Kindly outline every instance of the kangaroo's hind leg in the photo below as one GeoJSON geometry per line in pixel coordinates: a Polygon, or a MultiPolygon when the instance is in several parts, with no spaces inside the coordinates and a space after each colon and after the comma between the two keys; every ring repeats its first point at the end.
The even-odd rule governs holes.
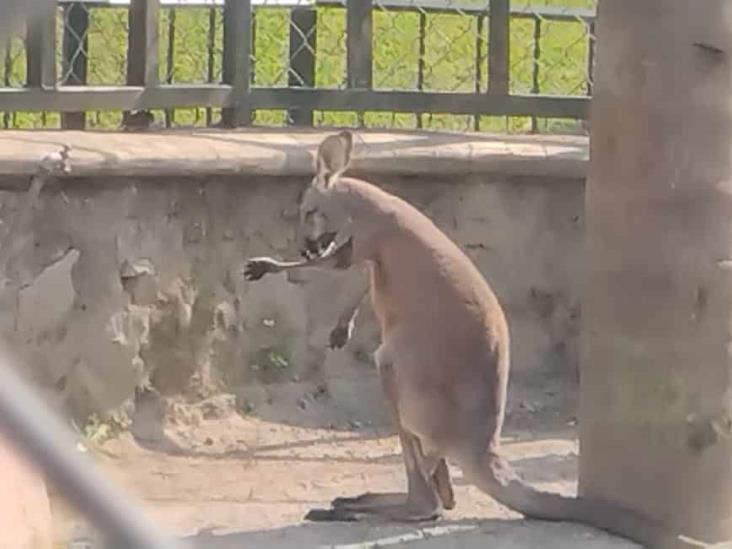
{"type": "MultiPolygon", "coordinates": [[[[437,456],[424,455],[418,437],[401,430],[400,435],[408,482],[408,493],[368,493],[352,498],[338,498],[333,501],[331,510],[312,510],[306,518],[310,520],[331,521],[353,521],[373,516],[395,521],[427,521],[434,520],[440,516],[443,507],[441,498],[434,476],[443,460],[437,456]]],[[[444,477],[439,482],[444,482],[444,477]]],[[[441,471],[447,471],[446,467],[441,471]]]]}
{"type": "Polygon", "coordinates": [[[380,375],[387,399],[398,425],[408,485],[408,493],[367,493],[353,498],[337,498],[332,503],[332,509],[312,511],[308,516],[311,520],[357,520],[364,514],[377,515],[391,520],[406,521],[420,521],[437,519],[443,508],[454,508],[454,498],[447,465],[443,457],[435,454],[425,452],[419,438],[402,427],[399,418],[396,384],[391,364],[383,360],[384,353],[377,353],[377,359],[380,375]]]}
{"type": "MultiPolygon", "coordinates": [[[[371,507],[405,504],[408,500],[410,493],[414,494],[424,489],[421,485],[423,477],[421,472],[413,471],[407,465],[408,492],[380,493],[369,492],[353,497],[341,497],[334,499],[332,503],[333,507],[341,507],[353,510],[367,510],[371,507]]],[[[436,458],[436,465],[431,476],[431,482],[439,498],[443,508],[449,510],[455,508],[455,499],[448,467],[444,458],[436,458]]],[[[428,471],[432,468],[429,458],[421,457],[425,461],[424,468],[428,471]]],[[[402,442],[403,452],[411,452],[411,444],[402,442]],[[408,449],[404,450],[407,445],[408,449]]],[[[402,435],[401,439],[408,437],[414,435],[402,435]]]]}
{"type": "Polygon", "coordinates": [[[451,480],[447,463],[445,459],[441,458],[438,463],[432,478],[444,509],[449,510],[453,509],[455,506],[455,498],[451,480]]]}

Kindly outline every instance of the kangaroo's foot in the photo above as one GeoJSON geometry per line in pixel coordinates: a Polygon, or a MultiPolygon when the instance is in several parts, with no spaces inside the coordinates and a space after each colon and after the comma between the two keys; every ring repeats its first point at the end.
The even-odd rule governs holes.
{"type": "Polygon", "coordinates": [[[316,521],[337,521],[346,522],[361,521],[371,519],[379,519],[396,522],[427,522],[436,520],[441,517],[441,510],[437,508],[430,508],[422,505],[411,503],[388,504],[384,503],[379,505],[369,505],[361,504],[351,507],[347,505],[334,506],[330,509],[313,509],[306,515],[305,520],[316,521]]]}
{"type": "Polygon", "coordinates": [[[366,521],[370,519],[380,519],[392,522],[432,522],[439,519],[442,515],[438,512],[432,513],[423,513],[405,506],[399,507],[383,508],[378,511],[366,512],[352,511],[341,509],[311,509],[305,517],[305,520],[317,522],[353,522],[366,521]]]}
{"type": "Polygon", "coordinates": [[[407,503],[408,493],[374,493],[368,492],[358,496],[352,497],[339,497],[334,499],[331,503],[332,507],[346,510],[357,511],[367,510],[380,507],[387,506],[405,505],[407,503]]]}
{"type": "Polygon", "coordinates": [[[333,500],[331,509],[315,509],[310,511],[305,520],[320,521],[357,521],[375,517],[400,522],[417,522],[432,521],[440,518],[442,509],[438,502],[431,498],[427,498],[421,501],[413,497],[411,501],[407,493],[367,493],[354,497],[337,498],[333,500]]]}

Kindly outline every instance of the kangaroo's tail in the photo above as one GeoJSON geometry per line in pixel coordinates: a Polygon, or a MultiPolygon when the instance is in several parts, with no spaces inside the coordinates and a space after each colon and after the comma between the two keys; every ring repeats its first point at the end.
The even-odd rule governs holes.
{"type": "Polygon", "coordinates": [[[655,520],[611,503],[575,497],[568,497],[535,489],[523,481],[507,461],[494,453],[490,453],[464,468],[466,474],[476,486],[502,504],[531,518],[550,521],[566,521],[582,523],[631,540],[653,549],[686,549],[708,547],[708,545],[670,532],[664,525],[655,520]]]}

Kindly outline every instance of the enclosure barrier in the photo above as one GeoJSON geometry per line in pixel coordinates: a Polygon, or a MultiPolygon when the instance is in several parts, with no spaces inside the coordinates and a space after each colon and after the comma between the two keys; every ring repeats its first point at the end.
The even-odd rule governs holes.
{"type": "Polygon", "coordinates": [[[231,128],[256,123],[255,111],[281,110],[283,124],[304,126],[328,124],[327,116],[315,121],[314,112],[349,112],[355,125],[364,125],[364,113],[418,113],[413,126],[421,128],[425,117],[435,114],[469,115],[473,129],[480,129],[481,116],[518,116],[531,118],[531,130],[537,131],[537,118],[586,119],[594,59],[594,7],[537,6],[508,0],[99,0],[83,1],[62,0],[15,41],[4,47],[4,81],[0,90],[0,106],[4,127],[17,127],[13,113],[33,111],[62,112],[60,127],[82,129],[88,123],[87,112],[163,109],[167,126],[174,125],[175,109],[196,109],[209,126],[220,113],[219,124],[231,128]],[[188,72],[184,83],[178,75],[188,72]]]}

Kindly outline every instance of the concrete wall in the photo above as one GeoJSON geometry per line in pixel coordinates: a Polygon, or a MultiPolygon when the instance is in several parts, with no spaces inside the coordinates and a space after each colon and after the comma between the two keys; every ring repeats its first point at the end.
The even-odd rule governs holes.
{"type": "MultiPolygon", "coordinates": [[[[364,403],[366,391],[381,398],[369,358],[378,338],[369,309],[360,315],[354,340],[342,351],[326,352],[325,341],[339,311],[339,296],[360,277],[359,273],[301,273],[271,277],[252,285],[240,276],[246,258],[258,255],[294,256],[298,251],[294,236],[298,193],[309,180],[311,153],[323,134],[218,133],[154,135],[8,132],[0,135],[0,217],[5,228],[14,217],[38,158],[64,141],[72,146],[72,176],[46,185],[29,221],[15,241],[0,302],[0,326],[30,374],[55,401],[66,403],[77,416],[119,406],[148,378],[162,393],[206,396],[222,388],[237,393],[243,408],[265,414],[289,414],[276,400],[286,401],[316,422],[319,405],[342,408],[344,418],[373,413],[372,402],[364,403]]],[[[507,311],[513,338],[513,364],[515,379],[575,375],[579,316],[578,287],[582,234],[583,178],[587,152],[583,139],[495,139],[477,136],[372,133],[357,145],[356,172],[420,207],[468,252],[495,288],[507,311]]]]}

